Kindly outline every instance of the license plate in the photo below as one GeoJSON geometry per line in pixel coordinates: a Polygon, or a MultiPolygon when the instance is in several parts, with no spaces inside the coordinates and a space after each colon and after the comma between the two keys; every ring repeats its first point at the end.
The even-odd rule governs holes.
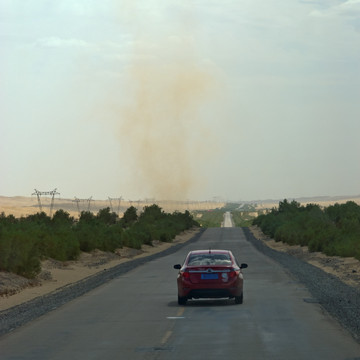
{"type": "Polygon", "coordinates": [[[201,274],[201,279],[206,280],[214,279],[218,279],[218,274],[201,274]]]}

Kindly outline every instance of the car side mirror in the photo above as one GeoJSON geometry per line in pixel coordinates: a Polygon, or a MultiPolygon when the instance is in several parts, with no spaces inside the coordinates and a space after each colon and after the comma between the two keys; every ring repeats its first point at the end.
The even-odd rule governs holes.
{"type": "Polygon", "coordinates": [[[248,267],[248,264],[244,263],[243,263],[240,265],[240,269],[243,269],[248,267]]]}
{"type": "Polygon", "coordinates": [[[180,270],[182,266],[180,264],[176,264],[175,266],[174,264],[174,269],[176,269],[180,270]]]}

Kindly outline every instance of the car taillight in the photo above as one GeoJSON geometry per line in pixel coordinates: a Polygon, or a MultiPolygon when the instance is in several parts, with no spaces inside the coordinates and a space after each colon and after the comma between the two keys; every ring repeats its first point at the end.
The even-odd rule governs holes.
{"type": "Polygon", "coordinates": [[[182,277],[186,279],[190,278],[190,273],[186,271],[185,271],[181,273],[182,277]]]}
{"type": "Polygon", "coordinates": [[[233,269],[232,269],[229,274],[229,277],[232,278],[237,276],[239,274],[233,269]]]}

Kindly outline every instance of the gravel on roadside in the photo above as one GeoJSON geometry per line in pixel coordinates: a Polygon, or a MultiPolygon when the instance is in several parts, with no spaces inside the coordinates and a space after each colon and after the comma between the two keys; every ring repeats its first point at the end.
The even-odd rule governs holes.
{"type": "Polygon", "coordinates": [[[155,259],[174,253],[186,245],[197,241],[205,230],[203,229],[187,242],[177,244],[163,251],[144,257],[132,260],[118,265],[91,276],[72,284],[63,287],[46,295],[38,297],[34,299],[6,310],[0,312],[0,336],[10,332],[19,327],[51,311],[56,309],[70,301],[121,275],[126,273],[135,268],[155,259]]]}
{"type": "Polygon", "coordinates": [[[267,256],[279,263],[302,283],[305,285],[313,297],[313,301],[318,303],[332,316],[339,321],[341,325],[349,331],[358,342],[360,342],[360,291],[344,283],[333,275],[325,272],[319,268],[286,253],[277,251],[267,246],[260,240],[255,238],[249,228],[243,228],[247,240],[254,245],[256,249],[260,251],[267,256]]]}

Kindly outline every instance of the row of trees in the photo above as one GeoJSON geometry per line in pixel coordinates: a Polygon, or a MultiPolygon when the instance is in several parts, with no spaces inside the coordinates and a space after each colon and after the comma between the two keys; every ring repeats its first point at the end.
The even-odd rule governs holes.
{"type": "Polygon", "coordinates": [[[73,260],[77,258],[81,251],[89,252],[95,249],[106,251],[113,251],[124,246],[140,249],[142,244],[151,245],[154,239],[170,243],[178,233],[197,225],[188,211],[184,213],[175,212],[171,214],[164,212],[158,205],[153,205],[145,207],[139,216],[135,207],[128,208],[120,220],[116,213],[110,212],[110,208],[101,209],[96,215],[90,212],[82,212],[77,221],[65,211],[59,210],[51,217],[47,216],[44,212],[16,219],[13,215],[5,216],[4,212],[0,216],[0,270],[12,272],[32,279],[41,271],[41,259],[51,258],[62,261],[73,260]]]}
{"type": "Polygon", "coordinates": [[[201,226],[206,228],[213,227],[220,227],[224,219],[224,211],[221,209],[212,209],[214,210],[201,211],[197,211],[195,212],[196,218],[199,223],[201,226]]]}
{"type": "Polygon", "coordinates": [[[303,246],[308,246],[310,251],[319,251],[331,256],[342,256],[346,257],[353,256],[360,260],[360,206],[354,202],[350,201],[344,204],[336,204],[322,209],[319,205],[313,204],[302,206],[296,201],[289,202],[285,200],[279,203],[278,209],[273,209],[268,215],[261,215],[253,221],[253,225],[258,225],[262,230],[266,234],[278,241],[282,241],[291,245],[297,244],[303,246]]]}

